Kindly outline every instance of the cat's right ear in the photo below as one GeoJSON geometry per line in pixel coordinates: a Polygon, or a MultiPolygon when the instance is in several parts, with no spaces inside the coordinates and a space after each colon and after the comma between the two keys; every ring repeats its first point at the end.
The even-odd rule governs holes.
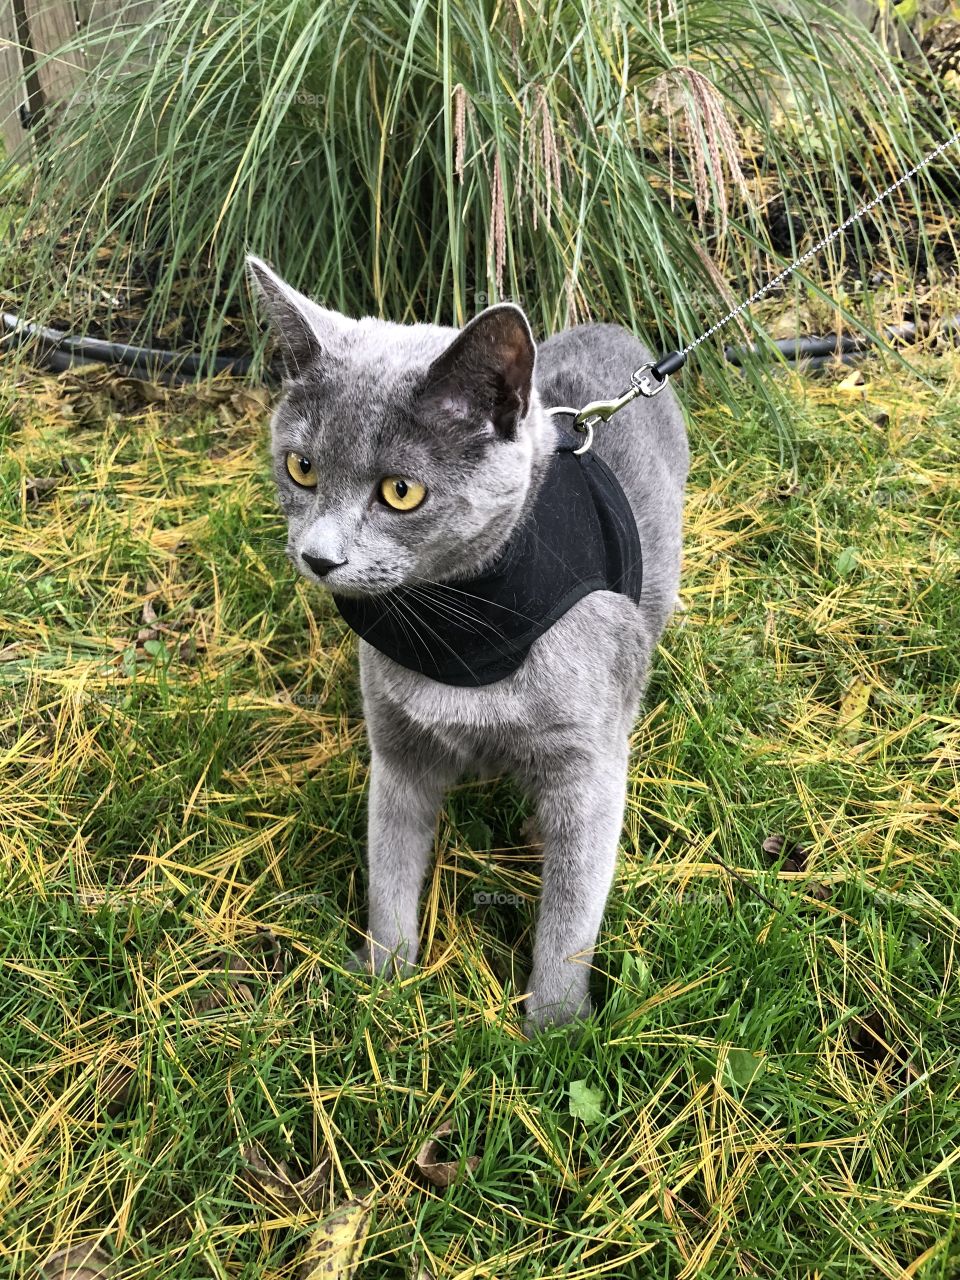
{"type": "Polygon", "coordinates": [[[251,285],[263,304],[282,359],[286,378],[295,379],[322,367],[338,337],[349,327],[350,322],[338,313],[322,307],[288,284],[261,259],[251,254],[246,254],[246,264],[251,285]]]}

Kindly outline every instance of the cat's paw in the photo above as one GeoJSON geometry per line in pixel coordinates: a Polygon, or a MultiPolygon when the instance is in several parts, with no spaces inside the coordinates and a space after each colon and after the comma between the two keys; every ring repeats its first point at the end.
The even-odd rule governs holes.
{"type": "Polygon", "coordinates": [[[373,947],[367,941],[358,950],[349,952],[345,965],[347,970],[354,973],[362,973],[373,976],[390,977],[395,976],[404,977],[412,973],[415,967],[408,957],[407,948],[401,947],[394,952],[390,952],[380,945],[373,947]]]}
{"type": "Polygon", "coordinates": [[[523,1030],[528,1037],[532,1037],[549,1026],[558,1026],[589,1017],[593,1010],[592,1000],[587,992],[570,990],[553,996],[546,989],[538,993],[535,987],[527,997],[525,1015],[523,1021],[523,1030]]]}

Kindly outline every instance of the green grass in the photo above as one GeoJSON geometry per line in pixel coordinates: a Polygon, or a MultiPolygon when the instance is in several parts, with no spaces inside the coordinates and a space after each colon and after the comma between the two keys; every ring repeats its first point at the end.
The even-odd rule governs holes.
{"type": "Polygon", "coordinates": [[[776,429],[759,397],[696,414],[681,619],[665,636],[636,739],[621,860],[596,959],[597,1014],[585,1025],[524,1041],[516,1001],[531,942],[539,865],[521,833],[523,806],[509,782],[458,787],[440,817],[438,862],[424,901],[424,968],[397,989],[345,973],[346,945],[363,916],[365,747],[353,641],[322,596],[292,575],[268,475],[263,407],[242,391],[142,402],[136,389],[92,373],[24,384],[0,431],[0,1273],[20,1276],[69,1241],[101,1239],[121,1277],[290,1277],[319,1221],[351,1197],[371,1208],[360,1276],[406,1280],[415,1254],[438,1280],[473,1277],[954,1277],[960,1268],[959,801],[960,360],[927,360],[927,385],[867,365],[865,390],[842,391],[836,378],[787,384],[794,412],[776,429]],[[253,1141],[303,1174],[331,1153],[331,1183],[315,1202],[297,1209],[253,1195],[241,1177],[241,1148],[253,1141]],[[451,1154],[479,1157],[475,1170],[443,1189],[426,1182],[413,1163],[421,1144],[446,1119],[455,1123],[451,1154]],[[516,894],[520,905],[496,909],[476,905],[478,891],[516,894]],[[262,926],[280,941],[282,965],[250,942],[262,926]],[[571,1114],[571,1084],[593,1091],[587,1119],[571,1114]],[[761,848],[772,834],[786,837],[791,864],[761,848]],[[25,481],[48,476],[59,483],[31,503],[25,481]],[[228,952],[250,955],[248,974],[224,974],[228,952]]]}
{"type": "MultiPolygon", "coordinates": [[[[462,324],[488,301],[512,297],[545,332],[588,318],[621,320],[662,350],[683,345],[903,173],[958,126],[957,102],[915,62],[892,59],[863,26],[824,0],[742,0],[733,23],[726,0],[650,4],[649,0],[513,0],[509,3],[375,0],[178,0],[158,7],[122,34],[86,28],[56,57],[88,68],[72,108],[56,124],[14,228],[4,255],[11,310],[85,331],[94,319],[116,334],[212,354],[216,345],[263,348],[246,295],[242,256],[249,249],[271,261],[291,282],[346,313],[462,324]]],[[[807,268],[835,323],[880,326],[925,305],[939,311],[940,271],[921,279],[934,242],[956,255],[957,153],[949,152],[807,268]],[[897,286],[880,290],[877,272],[897,286]]],[[[724,366],[709,343],[700,353],[715,392],[726,384],[724,366]]],[[[788,287],[781,311],[804,302],[799,281],[788,287]]],[[[750,318],[725,338],[763,336],[750,318]]]]}

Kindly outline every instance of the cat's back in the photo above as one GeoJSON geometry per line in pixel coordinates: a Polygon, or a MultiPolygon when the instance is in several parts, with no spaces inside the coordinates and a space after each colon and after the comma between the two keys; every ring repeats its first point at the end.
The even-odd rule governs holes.
{"type": "MultiPolygon", "coordinates": [[[[596,426],[593,449],[617,476],[637,520],[644,560],[643,609],[649,608],[657,631],[673,605],[679,573],[683,492],[688,468],[688,445],[684,416],[670,384],[654,397],[639,397],[616,413],[608,423],[596,426]]],[[[631,332],[616,324],[588,324],[560,332],[537,346],[536,385],[545,410],[560,404],[579,408],[593,400],[615,398],[629,387],[631,372],[655,358],[631,332]]]]}
{"type": "MultiPolygon", "coordinates": [[[[538,345],[535,382],[545,408],[563,404],[578,408],[593,400],[614,398],[629,388],[633,370],[655,358],[639,339],[622,326],[614,324],[587,324],[559,332],[538,345]]],[[[619,411],[608,423],[597,426],[594,449],[618,475],[629,499],[641,478],[635,474],[640,460],[647,466],[661,460],[674,483],[682,488],[688,464],[687,440],[683,414],[670,385],[655,397],[639,397],[619,411]]]]}

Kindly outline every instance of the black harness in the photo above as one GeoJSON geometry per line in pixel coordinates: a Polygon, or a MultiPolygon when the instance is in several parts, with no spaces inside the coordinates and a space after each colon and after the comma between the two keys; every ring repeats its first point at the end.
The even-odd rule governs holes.
{"type": "Polygon", "coordinates": [[[641,548],[637,524],[624,492],[611,470],[592,450],[579,455],[572,453],[583,438],[564,430],[536,500],[511,537],[496,563],[474,579],[401,588],[357,599],[334,595],[335,605],[352,630],[396,663],[450,686],[482,686],[507,677],[519,668],[532,646],[575,602],[597,590],[623,593],[639,603],[642,581],[641,548]]]}

